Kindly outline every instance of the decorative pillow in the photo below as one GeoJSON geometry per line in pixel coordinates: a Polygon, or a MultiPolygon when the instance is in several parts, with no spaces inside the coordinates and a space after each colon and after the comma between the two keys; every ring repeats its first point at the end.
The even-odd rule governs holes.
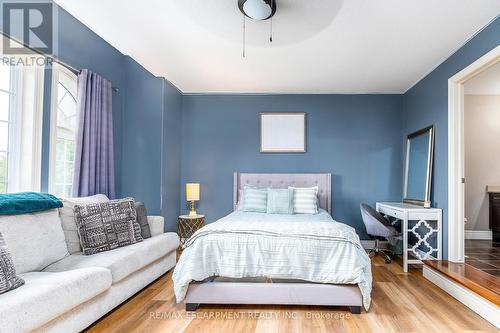
{"type": "Polygon", "coordinates": [[[16,275],[16,270],[11,256],[3,237],[1,232],[0,235],[0,294],[4,293],[21,286],[25,283],[24,280],[16,275]]]}
{"type": "Polygon", "coordinates": [[[317,196],[319,188],[317,187],[305,188],[297,188],[289,187],[294,190],[293,201],[293,208],[294,214],[318,214],[318,202],[317,196]]]}
{"type": "Polygon", "coordinates": [[[244,186],[244,192],[243,211],[248,212],[254,212],[267,213],[267,188],[259,188],[248,186],[244,186]]]}
{"type": "Polygon", "coordinates": [[[109,198],[103,194],[100,194],[92,196],[86,197],[70,198],[66,198],[62,199],[63,203],[63,207],[59,209],[59,213],[61,220],[65,238],[68,250],[70,254],[82,252],[78,230],[75,220],[74,208],[76,204],[81,206],[94,203],[105,202],[110,202],[109,198]]]}
{"type": "Polygon", "coordinates": [[[138,222],[139,223],[141,231],[141,235],[143,239],[151,238],[151,233],[150,228],[147,217],[147,211],[145,206],[143,202],[135,202],[134,207],[135,205],[137,223],[138,222]]]}
{"type": "Polygon", "coordinates": [[[137,223],[133,198],[127,198],[101,203],[96,203],[84,206],[75,205],[75,218],[82,248],[85,255],[91,255],[100,252],[107,251],[139,242],[143,240],[139,223],[137,223]]]}
{"type": "Polygon", "coordinates": [[[294,192],[292,188],[286,189],[274,189],[268,188],[267,193],[267,214],[293,214],[293,198],[294,192]]]}

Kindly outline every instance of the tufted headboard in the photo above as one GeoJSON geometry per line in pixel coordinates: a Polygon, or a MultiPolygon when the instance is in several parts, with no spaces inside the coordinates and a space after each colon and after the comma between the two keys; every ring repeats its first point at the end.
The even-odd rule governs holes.
{"type": "Polygon", "coordinates": [[[249,185],[261,187],[284,188],[288,188],[289,186],[298,187],[310,187],[317,186],[319,187],[319,191],[318,195],[320,208],[321,208],[327,211],[331,214],[331,174],[327,173],[305,173],[285,174],[273,173],[275,174],[263,173],[234,173],[234,180],[233,199],[234,209],[236,209],[239,198],[238,198],[240,191],[245,185],[249,185]]]}

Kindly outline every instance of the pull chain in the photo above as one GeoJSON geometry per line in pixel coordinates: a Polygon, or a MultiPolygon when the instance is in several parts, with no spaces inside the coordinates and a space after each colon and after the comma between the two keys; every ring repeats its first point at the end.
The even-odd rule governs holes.
{"type": "Polygon", "coordinates": [[[243,58],[247,57],[246,56],[246,22],[245,15],[243,15],[243,58]]]}
{"type": "Polygon", "coordinates": [[[271,16],[270,23],[270,41],[272,44],[273,40],[273,19],[271,16]]]}

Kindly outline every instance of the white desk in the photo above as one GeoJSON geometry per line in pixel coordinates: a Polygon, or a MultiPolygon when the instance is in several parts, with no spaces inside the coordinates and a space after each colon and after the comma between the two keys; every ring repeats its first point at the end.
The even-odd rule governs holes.
{"type": "Polygon", "coordinates": [[[442,260],[442,210],[435,208],[424,208],[421,206],[406,204],[399,202],[376,202],[376,210],[382,214],[388,216],[401,220],[401,229],[403,237],[403,271],[408,273],[408,264],[422,264],[422,260],[434,259],[437,260],[442,260]]]}

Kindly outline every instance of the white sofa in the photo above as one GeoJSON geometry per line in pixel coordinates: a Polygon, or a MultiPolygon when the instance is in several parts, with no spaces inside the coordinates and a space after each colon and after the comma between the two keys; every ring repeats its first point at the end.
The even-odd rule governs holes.
{"type": "Polygon", "coordinates": [[[0,229],[11,252],[18,275],[25,280],[25,284],[19,288],[0,295],[0,333],[24,332],[28,331],[51,332],[80,332],[175,266],[176,260],[176,250],[179,245],[179,239],[176,233],[164,233],[164,224],[163,217],[147,217],[152,237],[136,244],[89,256],[84,256],[75,240],[77,236],[71,203],[65,202],[65,208],[37,213],[11,216],[0,216],[0,229]]]}

